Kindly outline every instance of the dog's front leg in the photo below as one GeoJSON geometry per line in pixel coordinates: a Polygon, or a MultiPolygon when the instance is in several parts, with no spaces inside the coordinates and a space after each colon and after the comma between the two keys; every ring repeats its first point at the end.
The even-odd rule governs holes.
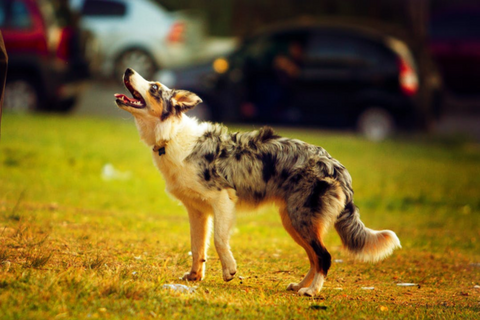
{"type": "Polygon", "coordinates": [[[191,271],[186,273],[183,277],[184,280],[193,281],[199,281],[203,279],[205,274],[205,267],[208,245],[208,241],[210,237],[210,225],[211,216],[196,209],[190,207],[186,207],[189,215],[191,237],[192,265],[191,271]]]}
{"type": "Polygon", "coordinates": [[[231,281],[236,273],[236,263],[230,249],[229,242],[230,232],[235,220],[235,204],[233,200],[229,198],[227,192],[222,192],[222,193],[215,203],[212,205],[214,213],[214,243],[222,265],[223,277],[224,281],[231,281]]]}

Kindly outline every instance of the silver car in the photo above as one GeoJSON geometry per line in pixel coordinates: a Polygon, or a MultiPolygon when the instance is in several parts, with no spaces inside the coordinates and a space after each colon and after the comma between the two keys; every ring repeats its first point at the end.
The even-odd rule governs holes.
{"type": "Polygon", "coordinates": [[[71,7],[81,14],[81,26],[95,35],[98,40],[102,63],[100,69],[100,73],[105,76],[120,77],[127,67],[133,68],[147,78],[151,79],[155,72],[164,67],[179,66],[192,61],[201,52],[205,37],[205,26],[201,16],[185,12],[172,12],[161,6],[156,2],[149,0],[70,0],[71,7]]]}

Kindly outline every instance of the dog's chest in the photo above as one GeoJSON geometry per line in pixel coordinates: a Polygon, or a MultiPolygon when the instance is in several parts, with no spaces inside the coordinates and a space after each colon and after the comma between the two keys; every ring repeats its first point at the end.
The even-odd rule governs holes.
{"type": "Polygon", "coordinates": [[[181,161],[182,162],[172,161],[172,159],[165,155],[160,156],[154,153],[154,162],[156,166],[163,175],[166,185],[166,191],[182,201],[189,199],[197,199],[205,200],[207,196],[203,186],[198,181],[197,177],[198,173],[194,165],[181,161]]]}

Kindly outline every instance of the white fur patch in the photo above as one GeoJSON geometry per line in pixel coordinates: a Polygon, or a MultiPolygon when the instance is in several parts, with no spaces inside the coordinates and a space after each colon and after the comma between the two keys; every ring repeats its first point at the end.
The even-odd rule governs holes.
{"type": "Polygon", "coordinates": [[[368,233],[366,240],[365,245],[362,251],[354,254],[356,259],[366,262],[376,262],[382,260],[388,256],[391,255],[394,250],[401,247],[400,241],[396,234],[392,231],[388,230],[377,231],[367,228],[365,228],[368,233]]]}

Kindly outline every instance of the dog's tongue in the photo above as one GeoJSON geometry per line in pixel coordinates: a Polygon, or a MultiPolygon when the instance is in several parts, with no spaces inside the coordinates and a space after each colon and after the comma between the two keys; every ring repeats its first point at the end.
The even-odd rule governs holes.
{"type": "Polygon", "coordinates": [[[130,98],[127,96],[123,94],[116,94],[114,95],[116,99],[120,99],[120,100],[132,103],[135,102],[136,102],[140,101],[133,98],[130,98]]]}

